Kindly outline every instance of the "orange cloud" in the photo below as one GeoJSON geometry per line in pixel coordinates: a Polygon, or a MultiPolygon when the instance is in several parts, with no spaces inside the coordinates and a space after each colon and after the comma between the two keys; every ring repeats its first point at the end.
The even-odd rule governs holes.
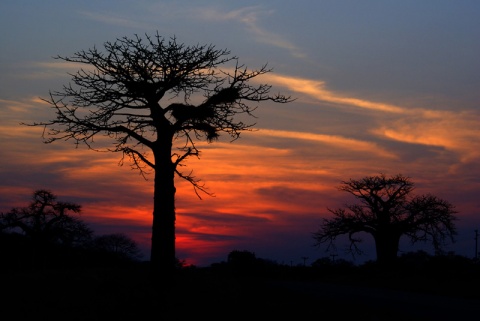
{"type": "MultiPolygon", "coordinates": [[[[284,87],[294,92],[302,93],[317,101],[323,101],[345,106],[355,107],[383,112],[375,114],[376,122],[384,124],[378,127],[367,128],[367,131],[380,137],[407,143],[428,145],[441,147],[454,152],[458,154],[462,162],[469,162],[480,157],[480,144],[478,138],[480,134],[480,118],[478,114],[472,111],[461,111],[434,110],[423,108],[406,108],[386,103],[375,102],[347,96],[343,94],[327,90],[325,82],[316,80],[270,74],[262,75],[270,84],[284,87]]],[[[325,142],[330,141],[338,146],[353,147],[359,150],[378,150],[374,143],[356,141],[352,139],[343,138],[326,135],[314,135],[311,139],[325,142]]],[[[299,136],[305,139],[309,139],[309,134],[288,133],[283,131],[277,131],[278,134],[287,137],[299,136]]],[[[385,152],[382,156],[394,156],[390,153],[385,152]]]]}
{"type": "Polygon", "coordinates": [[[384,126],[374,130],[375,133],[393,140],[410,143],[442,147],[447,150],[454,152],[458,154],[461,162],[469,162],[480,159],[480,142],[478,138],[480,135],[480,119],[479,115],[472,112],[461,112],[439,111],[435,112],[427,111],[420,111],[417,117],[411,117],[395,121],[388,124],[388,127],[384,126]]]}
{"type": "Polygon", "coordinates": [[[383,149],[376,144],[368,141],[364,141],[332,135],[326,135],[310,133],[267,129],[261,129],[254,134],[261,135],[266,135],[281,138],[290,138],[300,140],[306,140],[320,142],[336,146],[338,148],[361,152],[367,151],[382,157],[391,158],[396,158],[394,154],[383,149]]]}
{"type": "Polygon", "coordinates": [[[261,77],[270,84],[284,87],[294,92],[305,94],[317,101],[323,101],[346,106],[351,106],[380,111],[391,113],[397,113],[401,114],[406,112],[406,110],[398,106],[390,104],[374,102],[357,98],[347,97],[343,95],[326,89],[326,83],[323,81],[287,76],[271,74],[266,74],[261,77]]]}

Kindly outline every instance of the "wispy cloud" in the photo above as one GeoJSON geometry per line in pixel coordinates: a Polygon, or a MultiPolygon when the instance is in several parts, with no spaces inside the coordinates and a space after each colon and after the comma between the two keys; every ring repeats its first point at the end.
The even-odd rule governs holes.
{"type": "Polygon", "coordinates": [[[45,62],[38,62],[34,63],[35,66],[40,68],[49,69],[60,70],[63,72],[69,72],[87,68],[93,68],[91,65],[74,62],[70,62],[61,60],[55,60],[57,61],[45,62]]]}
{"type": "Polygon", "coordinates": [[[305,55],[300,48],[283,37],[283,36],[268,30],[262,26],[262,22],[270,15],[274,14],[274,10],[268,10],[264,9],[260,6],[251,6],[225,12],[219,11],[218,9],[214,8],[199,9],[200,15],[204,20],[213,21],[235,21],[244,25],[247,31],[251,33],[258,42],[274,46],[275,47],[288,50],[292,56],[299,58],[305,58],[305,55]]]}
{"type": "Polygon", "coordinates": [[[78,63],[61,61],[62,60],[56,60],[48,62],[43,61],[37,62],[33,62],[25,63],[23,66],[24,69],[20,69],[18,73],[14,76],[21,79],[38,80],[42,80],[53,79],[66,78],[70,77],[69,73],[74,73],[82,69],[85,70],[93,70],[93,67],[90,65],[78,63]]]}
{"type": "Polygon", "coordinates": [[[383,149],[375,143],[333,135],[327,135],[311,133],[290,131],[267,129],[261,129],[255,134],[271,136],[279,138],[287,138],[320,142],[336,146],[336,147],[354,151],[367,152],[379,155],[380,156],[388,158],[396,158],[394,154],[383,149]]]}
{"type": "Polygon", "coordinates": [[[207,7],[196,7],[190,3],[186,6],[178,3],[165,5],[161,4],[149,5],[150,11],[150,15],[145,16],[140,19],[133,19],[129,16],[116,13],[104,12],[80,11],[79,14],[87,19],[109,25],[146,30],[158,28],[158,20],[161,16],[165,21],[178,16],[177,20],[188,19],[199,19],[205,22],[220,21],[237,22],[243,25],[246,29],[254,38],[257,42],[270,45],[287,50],[293,56],[299,58],[305,58],[305,55],[300,48],[277,33],[268,30],[262,26],[262,22],[269,16],[274,15],[274,10],[264,8],[260,6],[251,6],[229,11],[222,11],[222,9],[211,6],[207,7]]]}
{"type": "Polygon", "coordinates": [[[313,98],[316,102],[320,101],[332,103],[345,106],[352,106],[367,109],[381,111],[391,113],[405,113],[408,111],[401,107],[390,104],[370,101],[353,97],[346,96],[327,89],[324,81],[282,75],[270,74],[265,74],[262,78],[272,85],[281,86],[297,93],[301,93],[306,95],[311,99],[313,98]]]}
{"type": "Polygon", "coordinates": [[[113,13],[99,12],[84,11],[80,11],[79,14],[90,20],[100,22],[104,24],[124,27],[129,28],[142,29],[142,30],[146,29],[150,29],[151,26],[145,23],[134,20],[123,15],[113,13]]]}
{"type": "Polygon", "coordinates": [[[425,111],[417,114],[417,117],[408,117],[397,120],[375,130],[375,133],[393,140],[410,143],[441,147],[454,152],[458,154],[461,162],[470,162],[480,159],[480,114],[472,112],[461,112],[441,111],[433,112],[425,111]]]}

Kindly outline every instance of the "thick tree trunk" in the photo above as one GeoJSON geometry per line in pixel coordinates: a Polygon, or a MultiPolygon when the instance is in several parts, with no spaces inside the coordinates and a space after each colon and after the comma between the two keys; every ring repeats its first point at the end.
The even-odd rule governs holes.
{"type": "Polygon", "coordinates": [[[153,275],[158,279],[169,281],[174,273],[176,260],[175,247],[175,203],[174,166],[171,160],[171,141],[167,144],[160,144],[158,149],[154,150],[155,164],[154,200],[151,247],[151,265],[153,275]]]}
{"type": "Polygon", "coordinates": [[[397,257],[399,244],[400,236],[399,234],[390,230],[382,231],[377,232],[374,236],[376,249],[377,262],[383,264],[388,264],[393,262],[397,257]]]}

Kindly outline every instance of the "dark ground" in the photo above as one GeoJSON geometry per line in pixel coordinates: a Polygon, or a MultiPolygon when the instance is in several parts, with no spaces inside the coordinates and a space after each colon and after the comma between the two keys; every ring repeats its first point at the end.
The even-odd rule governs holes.
{"type": "Polygon", "coordinates": [[[324,319],[387,320],[474,320],[480,316],[480,275],[476,273],[458,273],[458,271],[430,273],[379,275],[375,273],[350,273],[312,272],[311,268],[299,268],[294,271],[285,271],[273,273],[235,273],[206,268],[199,268],[183,270],[176,276],[172,287],[158,287],[152,282],[145,267],[136,267],[31,271],[15,272],[3,272],[1,286],[1,320],[185,320],[197,319],[218,320],[271,320],[280,319],[300,320],[306,318],[324,319]]]}

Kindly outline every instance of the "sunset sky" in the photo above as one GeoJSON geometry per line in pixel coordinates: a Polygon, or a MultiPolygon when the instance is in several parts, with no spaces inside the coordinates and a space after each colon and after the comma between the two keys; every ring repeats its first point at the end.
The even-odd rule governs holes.
{"type": "MultiPolygon", "coordinates": [[[[203,195],[200,200],[189,183],[177,179],[177,257],[199,266],[224,261],[231,250],[248,250],[263,258],[286,264],[307,264],[331,254],[358,263],[375,257],[371,237],[364,236],[365,255],[355,259],[343,253],[341,239],[336,254],[314,247],[313,232],[317,231],[322,219],[331,216],[327,208],[337,208],[355,200],[336,189],[342,181],[382,173],[390,176],[400,173],[411,178],[416,185],[415,194],[431,193],[456,205],[458,241],[444,249],[470,257],[475,255],[475,230],[480,227],[480,2],[475,0],[375,1],[156,1],[150,0],[128,1],[44,1],[2,0],[0,9],[0,211],[27,205],[35,189],[49,189],[61,200],[82,204],[81,218],[99,234],[124,232],[138,242],[148,260],[153,204],[153,175],[146,180],[126,164],[118,167],[119,154],[93,152],[69,142],[42,143],[42,128],[21,126],[21,122],[45,121],[54,118],[54,112],[39,98],[47,98],[50,90],[61,90],[77,67],[52,58],[57,55],[68,56],[118,38],[158,34],[186,45],[212,44],[218,49],[227,49],[250,69],[257,69],[266,63],[274,70],[263,76],[260,81],[272,85],[272,93],[281,92],[297,99],[289,104],[260,103],[255,113],[256,131],[243,133],[240,139],[230,143],[227,136],[214,144],[199,143],[201,158],[187,161],[188,168],[203,182],[214,197],[203,195]]],[[[413,250],[405,241],[400,250],[404,252],[413,250]]]]}

